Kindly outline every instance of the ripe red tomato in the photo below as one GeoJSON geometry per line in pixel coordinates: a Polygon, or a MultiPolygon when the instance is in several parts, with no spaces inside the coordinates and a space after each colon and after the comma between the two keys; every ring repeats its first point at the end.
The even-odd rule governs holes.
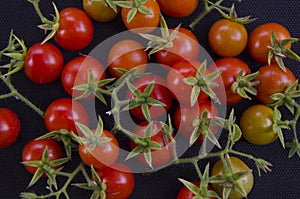
{"type": "Polygon", "coordinates": [[[17,115],[11,110],[7,108],[0,108],[0,148],[4,148],[9,146],[13,144],[17,139],[20,133],[21,127],[20,121],[17,115]]]}
{"type": "Polygon", "coordinates": [[[272,64],[269,66],[270,65],[265,65],[261,67],[258,69],[259,73],[259,74],[255,80],[260,82],[260,84],[259,84],[255,87],[258,93],[256,97],[261,102],[265,104],[271,103],[274,101],[269,97],[272,95],[276,93],[282,93],[297,80],[295,76],[291,70],[287,67],[286,68],[286,72],[285,72],[276,64],[272,64]]]}
{"type": "Polygon", "coordinates": [[[74,51],[80,50],[88,46],[91,42],[93,38],[94,34],[94,26],[89,16],[82,10],[78,8],[72,7],[61,10],[60,13],[59,28],[56,33],[54,38],[58,45],[67,50],[74,51]]]}
{"type": "MultiPolygon", "coordinates": [[[[47,139],[42,139],[36,140],[34,139],[28,142],[23,149],[22,154],[22,160],[23,162],[32,161],[37,161],[42,160],[42,156],[44,151],[47,146],[48,150],[50,161],[53,160],[59,159],[63,157],[62,149],[61,148],[57,141],[54,140],[49,138],[45,138],[47,139]]],[[[38,167],[34,167],[26,165],[25,166],[26,170],[33,174],[36,172],[37,168],[38,167]]]]}
{"type": "MultiPolygon", "coordinates": [[[[288,30],[283,26],[279,24],[275,23],[266,23],[257,27],[250,33],[249,37],[248,46],[248,50],[252,58],[258,62],[262,63],[263,64],[267,64],[268,62],[268,53],[270,49],[267,47],[272,44],[271,43],[270,38],[272,31],[274,31],[277,38],[280,41],[284,39],[290,38],[290,34],[288,30]]],[[[291,49],[291,45],[290,44],[284,47],[291,49]]]]}
{"type": "MultiPolygon", "coordinates": [[[[152,14],[144,14],[138,11],[132,20],[128,23],[127,20],[127,16],[131,9],[127,8],[122,8],[121,12],[122,20],[125,26],[131,31],[135,33],[148,33],[153,31],[159,25],[160,19],[160,9],[159,5],[156,0],[149,0],[142,6],[144,6],[149,9],[152,14]]],[[[132,0],[131,0],[127,0],[125,1],[132,2],[132,0]]]]}
{"type": "Polygon", "coordinates": [[[162,11],[164,13],[169,16],[179,18],[185,17],[193,13],[197,7],[198,5],[198,0],[190,0],[186,1],[178,0],[173,0],[171,4],[170,1],[166,0],[157,0],[162,11]]]}
{"type": "MultiPolygon", "coordinates": [[[[72,88],[75,86],[88,83],[88,77],[90,72],[92,72],[94,80],[94,82],[97,82],[106,78],[105,70],[104,67],[99,61],[92,57],[86,56],[80,56],[73,59],[66,64],[62,72],[61,77],[61,81],[64,88],[66,92],[70,95],[75,98],[83,94],[83,91],[73,90],[72,88]]],[[[92,97],[92,95],[87,96],[89,97],[87,97],[83,99],[88,99],[92,97]]]]}
{"type": "MultiPolygon", "coordinates": [[[[166,48],[157,52],[155,55],[156,58],[159,63],[171,67],[177,63],[177,62],[187,60],[197,60],[199,52],[200,52],[200,46],[197,38],[192,32],[185,28],[179,28],[179,30],[175,38],[172,42],[173,42],[173,46],[170,48],[166,48]]],[[[173,29],[171,29],[169,34],[172,34],[173,29]]]]}
{"type": "MultiPolygon", "coordinates": [[[[184,185],[180,190],[177,195],[177,199],[193,199],[195,195],[186,187],[184,185]]],[[[200,182],[199,181],[196,181],[192,183],[198,187],[200,186],[200,182]]],[[[211,188],[212,187],[208,186],[208,189],[211,190],[211,188]]],[[[209,198],[212,199],[216,199],[213,197],[209,198]]]]}
{"type": "Polygon", "coordinates": [[[243,61],[237,58],[231,57],[227,57],[229,58],[222,58],[215,61],[215,64],[220,71],[222,71],[221,76],[226,93],[226,102],[223,102],[228,104],[230,104],[229,105],[237,103],[242,100],[242,98],[239,94],[232,92],[231,88],[232,82],[233,84],[236,80],[236,76],[242,71],[243,71],[243,76],[250,74],[250,69],[248,65],[243,61]]]}
{"type": "Polygon", "coordinates": [[[76,129],[75,122],[78,122],[87,126],[89,122],[89,119],[88,114],[83,106],[78,102],[69,98],[60,98],[51,103],[47,108],[45,112],[44,118],[44,122],[48,131],[52,131],[64,129],[71,131],[77,134],[78,134],[77,127],[76,129]]]}
{"type": "Polygon", "coordinates": [[[138,67],[140,72],[143,72],[145,66],[148,62],[148,57],[146,52],[145,51],[143,46],[139,43],[133,40],[123,40],[118,42],[110,49],[110,51],[108,57],[108,67],[109,71],[113,76],[118,78],[122,76],[122,73],[117,72],[114,68],[120,68],[125,70],[129,70],[133,68],[138,67]]]}
{"type": "MultiPolygon", "coordinates": [[[[152,129],[151,134],[151,141],[158,142],[161,146],[161,150],[151,150],[152,164],[153,167],[160,167],[165,165],[170,162],[173,156],[173,149],[170,138],[167,138],[168,143],[166,144],[164,140],[164,134],[159,131],[163,130],[163,129],[159,121],[153,121],[152,129]]],[[[147,122],[142,122],[135,127],[133,131],[136,135],[142,138],[144,138],[144,134],[147,127],[149,123],[147,122]]],[[[146,161],[143,153],[141,153],[135,157],[140,162],[145,165],[149,165],[146,161]]],[[[131,139],[130,144],[131,149],[133,149],[137,146],[131,139]]]]}
{"type": "MultiPolygon", "coordinates": [[[[154,106],[148,105],[150,114],[150,118],[153,119],[166,115],[172,104],[172,97],[166,85],[167,85],[164,79],[158,76],[153,74],[154,75],[148,75],[141,78],[133,82],[134,87],[141,91],[142,92],[144,92],[145,88],[153,81],[155,81],[153,89],[149,97],[159,101],[165,104],[167,106],[154,106]]],[[[130,113],[139,119],[144,120],[146,119],[142,111],[141,105],[137,107],[132,109],[130,109],[130,113]]],[[[132,99],[132,100],[136,98],[134,94],[128,91],[126,99],[132,99]]]]}
{"type": "MultiPolygon", "coordinates": [[[[211,119],[218,116],[218,111],[214,104],[207,100],[205,100],[200,103],[193,106],[194,107],[184,105],[180,106],[177,107],[175,111],[174,118],[174,122],[175,126],[180,134],[184,137],[188,139],[190,139],[190,137],[195,127],[193,126],[193,122],[195,119],[199,119],[204,110],[208,111],[208,119],[211,119]]],[[[212,131],[212,132],[216,132],[217,128],[214,126],[209,126],[212,131]]],[[[197,141],[201,142],[203,140],[201,135],[198,139],[197,141]]]]}
{"type": "Polygon", "coordinates": [[[102,169],[115,163],[119,155],[119,144],[117,140],[113,134],[106,130],[103,130],[103,132],[100,137],[101,138],[110,138],[111,140],[107,142],[102,143],[103,147],[98,145],[91,151],[87,148],[91,145],[89,144],[81,144],[78,146],[79,154],[81,159],[85,164],[89,166],[93,165],[94,168],[98,169],[102,169]]]}
{"type": "Polygon", "coordinates": [[[105,191],[106,195],[106,199],[127,199],[131,194],[134,188],[135,183],[134,176],[130,168],[125,165],[126,164],[117,163],[109,167],[105,167],[107,168],[97,170],[97,173],[100,178],[102,182],[106,184],[106,188],[105,191]]]}
{"type": "MultiPolygon", "coordinates": [[[[179,103],[182,103],[186,105],[191,105],[191,100],[192,86],[188,85],[184,82],[184,79],[190,77],[195,77],[198,69],[200,67],[201,63],[197,61],[180,61],[175,64],[169,71],[167,77],[167,84],[170,91],[173,97],[179,101],[179,103]]],[[[208,99],[209,96],[203,92],[200,92],[200,94],[198,98],[198,102],[208,99]]],[[[206,69],[205,73],[209,73],[209,69],[206,69]]]]}
{"type": "Polygon", "coordinates": [[[57,47],[52,44],[48,43],[40,44],[42,43],[37,43],[30,47],[30,48],[26,56],[25,61],[24,71],[27,77],[32,81],[36,83],[44,84],[53,82],[54,81],[59,78],[60,75],[63,67],[64,61],[64,60],[63,56],[61,52],[57,47]]]}
{"type": "Polygon", "coordinates": [[[213,24],[209,31],[208,36],[209,45],[212,51],[216,53],[218,55],[224,57],[231,57],[239,55],[246,47],[248,39],[248,34],[246,29],[245,26],[239,23],[232,21],[228,19],[220,19],[213,24]]]}
{"type": "Polygon", "coordinates": [[[98,22],[108,22],[114,19],[118,16],[120,9],[121,8],[117,7],[117,12],[116,12],[107,4],[106,0],[95,1],[89,0],[83,0],[83,3],[82,1],[84,11],[94,20],[98,22]]]}

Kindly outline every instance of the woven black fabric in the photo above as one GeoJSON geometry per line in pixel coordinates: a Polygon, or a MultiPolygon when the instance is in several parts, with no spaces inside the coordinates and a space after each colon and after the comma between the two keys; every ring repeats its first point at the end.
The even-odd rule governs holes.
{"type": "MultiPolygon", "coordinates": [[[[236,146],[237,149],[265,159],[273,163],[272,172],[259,177],[253,162],[242,158],[253,170],[255,178],[255,184],[248,198],[270,199],[279,198],[299,198],[300,192],[300,161],[299,157],[288,158],[288,151],[281,148],[279,141],[267,146],[255,146],[242,139],[236,146]]],[[[22,123],[22,131],[16,143],[5,149],[0,149],[0,199],[12,199],[19,198],[19,193],[25,191],[33,191],[37,193],[45,193],[43,186],[39,184],[26,190],[26,188],[32,176],[20,165],[22,149],[28,141],[46,132],[42,119],[16,99],[0,100],[0,107],[9,107],[18,114],[22,123]]],[[[28,47],[29,46],[44,39],[43,31],[36,28],[40,21],[31,4],[24,0],[2,0],[0,8],[0,24],[1,36],[0,45],[1,49],[5,47],[11,30],[25,41],[28,47]]],[[[299,14],[300,4],[299,0],[291,0],[287,1],[275,0],[264,1],[258,0],[244,1],[236,4],[237,13],[241,16],[250,15],[259,19],[254,22],[245,26],[249,32],[259,25],[266,22],[277,22],[288,28],[292,36],[300,38],[299,29],[300,18],[299,14]]],[[[135,188],[130,198],[139,199],[166,199],[175,198],[182,185],[176,178],[183,178],[189,180],[196,180],[195,171],[191,165],[181,165],[175,167],[167,168],[146,176],[139,174],[135,174],[135,188]]],[[[13,83],[25,96],[40,106],[42,110],[46,109],[47,105],[55,99],[67,96],[59,81],[48,85],[37,85],[29,81],[22,72],[14,76],[13,83]]],[[[106,24],[95,23],[95,38],[91,45],[80,53],[87,54],[96,45],[110,36],[122,31],[126,30],[119,17],[115,20],[106,24]]],[[[207,33],[213,22],[220,18],[219,14],[214,11],[206,16],[196,27],[193,32],[197,35],[200,43],[215,58],[219,58],[209,51],[207,43],[207,33]]],[[[186,27],[202,8],[201,2],[197,10],[190,16],[183,19],[173,19],[166,17],[170,27],[174,27],[180,23],[186,27]]],[[[72,6],[82,8],[81,0],[69,1],[55,1],[59,9],[72,6]]],[[[71,198],[85,199],[89,197],[89,193],[76,188],[70,188],[71,198]]],[[[53,13],[50,0],[41,0],[40,6],[45,15],[53,13]]],[[[248,63],[252,70],[256,69],[260,64],[254,62],[246,51],[239,57],[248,63]]],[[[287,59],[287,64],[299,79],[300,71],[299,63],[287,59]]],[[[238,117],[242,112],[251,102],[244,101],[234,106],[238,117]]],[[[77,52],[64,52],[65,62],[77,56],[77,52]]],[[[300,54],[300,44],[295,44],[293,49],[300,54]]],[[[233,1],[225,1],[223,5],[230,6],[233,1]]],[[[1,93],[6,91],[5,86],[0,85],[1,93]]],[[[202,170],[207,162],[200,162],[202,170]]],[[[75,159],[74,165],[78,163],[75,159]]]]}

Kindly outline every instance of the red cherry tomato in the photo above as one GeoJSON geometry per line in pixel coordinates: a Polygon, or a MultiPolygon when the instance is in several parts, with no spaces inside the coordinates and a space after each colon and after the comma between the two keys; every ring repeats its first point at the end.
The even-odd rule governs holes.
{"type": "Polygon", "coordinates": [[[42,43],[37,43],[30,47],[30,48],[26,56],[24,70],[27,77],[32,81],[36,83],[44,84],[53,82],[54,81],[59,78],[60,75],[63,67],[64,61],[64,60],[63,56],[61,52],[57,47],[52,44],[48,43],[40,44],[42,43]]]}
{"type": "MultiPolygon", "coordinates": [[[[190,137],[195,127],[193,126],[193,122],[195,119],[199,119],[204,110],[208,111],[208,119],[211,119],[218,116],[218,111],[214,104],[207,100],[205,100],[198,104],[198,108],[196,103],[193,107],[189,106],[185,106],[183,105],[176,108],[174,116],[174,120],[175,126],[180,134],[184,137],[188,139],[190,139],[190,137]]],[[[214,126],[209,126],[212,131],[212,132],[216,132],[217,128],[214,126]]],[[[199,135],[198,141],[200,142],[203,140],[201,135],[200,137],[199,135]]]]}
{"type": "Polygon", "coordinates": [[[236,76],[242,71],[243,71],[243,76],[250,74],[250,69],[248,65],[243,61],[237,58],[230,57],[226,58],[222,58],[215,61],[215,64],[220,71],[222,71],[221,76],[222,81],[225,88],[226,96],[226,100],[229,105],[237,103],[242,100],[242,97],[236,93],[232,92],[231,88],[232,82],[233,84],[236,80],[236,76]]]}
{"type": "MultiPolygon", "coordinates": [[[[66,64],[62,72],[61,79],[62,84],[67,93],[73,97],[77,97],[83,94],[84,91],[72,90],[73,87],[78,85],[87,84],[88,82],[89,73],[92,72],[94,80],[94,82],[97,82],[106,78],[105,70],[104,67],[99,61],[92,57],[86,56],[80,56],[73,59],[66,64]]],[[[88,99],[92,97],[92,95],[91,95],[83,99],[88,99]]]]}
{"type": "MultiPolygon", "coordinates": [[[[49,155],[50,161],[53,160],[59,159],[63,157],[62,150],[60,146],[57,141],[56,141],[52,139],[48,138],[46,139],[42,139],[36,140],[34,139],[28,142],[23,149],[22,154],[22,160],[23,162],[32,161],[37,161],[42,160],[42,156],[45,149],[47,147],[49,155]]],[[[38,167],[34,167],[26,165],[25,166],[26,170],[33,174],[36,172],[37,168],[38,167]]],[[[46,176],[45,173],[44,176],[46,176]]]]}
{"type": "Polygon", "coordinates": [[[231,57],[239,55],[246,48],[248,39],[248,34],[246,29],[245,26],[239,23],[226,19],[221,19],[214,23],[210,29],[208,34],[208,38],[210,49],[218,55],[224,57],[231,57]]]}
{"type": "Polygon", "coordinates": [[[0,108],[0,148],[4,148],[9,146],[13,144],[17,139],[20,133],[21,127],[20,121],[18,117],[12,110],[5,108],[0,108]]]}
{"type": "Polygon", "coordinates": [[[171,4],[169,0],[157,0],[162,11],[164,13],[169,16],[179,18],[185,17],[193,13],[197,7],[198,5],[198,0],[190,0],[186,1],[178,0],[173,0],[171,4]]]}
{"type": "MultiPolygon", "coordinates": [[[[188,85],[184,82],[184,79],[190,77],[195,77],[198,69],[200,67],[201,63],[197,61],[181,61],[177,63],[169,70],[167,77],[167,84],[170,91],[174,98],[178,100],[179,102],[184,104],[189,105],[191,104],[191,100],[192,86],[188,85]]],[[[200,102],[207,99],[208,99],[208,95],[201,91],[198,100],[200,102]]],[[[209,73],[208,68],[205,72],[205,73],[209,73]]]]}
{"type": "MultiPolygon", "coordinates": [[[[163,166],[170,162],[173,156],[173,149],[170,138],[167,138],[168,143],[166,144],[164,140],[164,134],[160,132],[162,129],[161,123],[157,121],[153,121],[151,135],[151,141],[158,142],[161,146],[161,150],[151,150],[152,164],[153,167],[158,167],[163,166]]],[[[133,131],[136,135],[142,138],[144,138],[144,134],[147,127],[149,123],[147,122],[142,122],[135,127],[133,131]]],[[[143,153],[140,154],[136,156],[136,157],[138,161],[145,165],[149,165],[146,161],[143,153]]],[[[133,149],[137,146],[131,139],[130,144],[131,149],[133,149]]]]}
{"type": "Polygon", "coordinates": [[[282,93],[290,86],[296,81],[296,78],[292,71],[287,67],[286,68],[286,72],[285,72],[276,64],[272,64],[269,66],[270,65],[265,65],[263,66],[258,69],[259,73],[258,77],[254,80],[260,82],[260,84],[259,84],[255,87],[258,93],[256,97],[262,103],[266,104],[271,103],[275,101],[270,98],[273,94],[278,93],[282,93]]]}
{"type": "Polygon", "coordinates": [[[97,173],[100,178],[102,182],[106,184],[106,188],[105,191],[106,195],[106,199],[127,199],[131,194],[134,188],[135,184],[134,176],[130,168],[125,165],[126,164],[117,163],[109,167],[107,167],[103,169],[97,170],[97,173]]]}
{"type": "MultiPolygon", "coordinates": [[[[193,199],[195,195],[186,187],[184,185],[180,190],[177,195],[177,199],[193,199]]],[[[192,183],[198,187],[200,186],[200,182],[196,181],[192,183]]],[[[211,188],[212,187],[208,186],[208,190],[211,190],[211,188]]],[[[210,199],[216,199],[212,197],[211,197],[210,199]]]]}
{"type": "Polygon", "coordinates": [[[143,71],[145,66],[148,62],[148,57],[146,52],[145,51],[143,46],[139,43],[133,40],[124,40],[117,42],[111,49],[108,56],[108,67],[109,71],[113,76],[118,78],[122,76],[122,73],[116,71],[115,68],[120,68],[126,70],[130,70],[130,69],[138,67],[139,71],[141,72],[143,71]]]}
{"type": "MultiPolygon", "coordinates": [[[[268,62],[268,53],[270,49],[267,47],[272,44],[271,43],[270,39],[272,31],[274,31],[277,38],[280,41],[284,39],[290,38],[290,34],[288,30],[283,26],[279,24],[275,23],[266,23],[257,27],[250,33],[249,37],[248,46],[248,50],[252,58],[258,62],[262,63],[263,64],[267,64],[268,62]]],[[[291,45],[290,44],[284,47],[291,49],[291,45]]]]}
{"type": "Polygon", "coordinates": [[[94,168],[98,169],[102,169],[113,164],[114,164],[118,157],[119,153],[119,144],[117,140],[113,134],[106,130],[104,130],[100,137],[101,138],[110,138],[111,140],[102,144],[103,146],[98,145],[91,151],[87,148],[91,145],[87,144],[80,144],[78,148],[80,157],[85,164],[89,166],[93,165],[94,168]]]}
{"type": "Polygon", "coordinates": [[[78,134],[77,127],[76,129],[75,122],[78,122],[87,126],[89,122],[89,119],[88,114],[85,109],[80,103],[69,98],[60,98],[51,103],[47,108],[45,112],[44,118],[44,122],[48,131],[52,131],[64,129],[71,131],[78,134]]]}
{"type": "MultiPolygon", "coordinates": [[[[155,55],[156,58],[159,63],[171,67],[177,63],[177,62],[187,60],[197,60],[200,49],[200,45],[199,45],[197,37],[190,31],[187,29],[183,28],[179,28],[179,30],[175,38],[172,42],[173,42],[173,46],[170,48],[166,48],[157,52],[155,55]]],[[[174,30],[173,28],[171,31],[170,29],[170,35],[174,30]]]]}
{"type": "MultiPolygon", "coordinates": [[[[144,6],[149,9],[152,14],[144,14],[138,11],[132,20],[128,23],[127,20],[127,16],[131,9],[126,8],[122,8],[121,12],[122,20],[125,26],[131,31],[135,33],[148,33],[153,31],[159,25],[160,19],[160,8],[156,0],[149,0],[142,6],[144,6]]],[[[125,1],[132,2],[132,0],[131,0],[127,0],[125,1]]]]}
{"type": "MultiPolygon", "coordinates": [[[[167,89],[165,80],[160,77],[156,75],[147,75],[137,80],[133,83],[134,87],[141,91],[142,92],[144,92],[145,88],[153,81],[155,81],[153,89],[149,97],[159,101],[165,104],[167,106],[154,106],[148,105],[150,113],[150,118],[154,119],[162,116],[165,115],[170,108],[172,104],[172,97],[168,89],[167,89]]],[[[141,105],[137,107],[132,109],[130,109],[130,113],[139,119],[144,120],[145,120],[145,117],[142,111],[141,105]]],[[[134,94],[128,91],[127,95],[127,99],[134,99],[136,98],[134,94]]]]}
{"type": "Polygon", "coordinates": [[[84,11],[78,8],[71,7],[61,10],[60,13],[59,28],[56,33],[54,37],[54,38],[58,45],[67,50],[73,51],[80,50],[88,46],[91,42],[93,38],[94,34],[94,26],[91,19],[90,18],[84,11]]]}

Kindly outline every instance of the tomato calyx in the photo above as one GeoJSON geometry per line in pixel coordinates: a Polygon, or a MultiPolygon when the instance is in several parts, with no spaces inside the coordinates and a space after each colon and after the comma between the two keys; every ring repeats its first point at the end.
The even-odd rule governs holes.
{"type": "Polygon", "coordinates": [[[223,71],[216,71],[205,75],[205,74],[207,63],[205,59],[197,71],[195,77],[189,77],[184,79],[184,82],[189,85],[193,86],[191,94],[191,106],[192,106],[196,103],[201,91],[208,95],[213,101],[220,104],[220,102],[217,96],[213,90],[209,87],[215,87],[219,85],[213,80],[215,80],[219,77],[222,72],[223,71]]]}
{"type": "Polygon", "coordinates": [[[240,95],[243,98],[252,100],[251,99],[251,98],[247,93],[247,92],[253,95],[257,95],[257,90],[253,87],[259,84],[259,81],[251,81],[254,80],[259,74],[259,72],[257,72],[244,76],[243,75],[243,71],[240,71],[236,77],[236,81],[232,83],[231,87],[231,91],[240,95]]]}
{"type": "MultiPolygon", "coordinates": [[[[118,12],[117,7],[115,3],[117,1],[109,0],[104,0],[106,2],[109,7],[113,9],[116,14],[118,12]]],[[[102,0],[92,0],[90,1],[95,2],[104,1],[102,0]]]]}
{"type": "Polygon", "coordinates": [[[149,0],[133,0],[131,1],[114,1],[113,3],[120,7],[130,9],[130,10],[127,16],[127,23],[130,23],[137,13],[139,12],[146,15],[152,15],[152,12],[145,6],[143,5],[149,0]]]}
{"type": "Polygon", "coordinates": [[[43,16],[43,15],[39,7],[39,4],[40,0],[28,0],[28,2],[32,3],[35,9],[43,24],[39,25],[38,26],[38,27],[46,32],[49,31],[51,31],[47,36],[42,42],[42,44],[48,41],[52,38],[53,38],[59,28],[59,25],[60,15],[55,3],[53,1],[52,3],[55,13],[55,15],[53,15],[53,19],[52,21],[43,16]]]}
{"type": "Polygon", "coordinates": [[[286,72],[285,63],[284,65],[283,58],[287,57],[295,60],[300,62],[300,56],[290,49],[285,47],[286,46],[293,43],[297,42],[300,39],[296,38],[291,38],[283,39],[282,41],[278,41],[278,40],[274,31],[272,31],[271,34],[270,39],[271,45],[267,47],[270,49],[270,50],[268,54],[268,63],[270,66],[273,57],[274,57],[276,62],[281,69],[285,72],[286,72]]]}
{"type": "Polygon", "coordinates": [[[180,24],[170,33],[166,22],[163,16],[161,16],[160,21],[160,25],[161,37],[155,35],[149,34],[140,34],[142,33],[138,34],[149,41],[147,45],[146,51],[150,49],[149,56],[156,53],[157,52],[167,48],[172,48],[173,46],[173,41],[178,33],[181,24],[180,24]]]}

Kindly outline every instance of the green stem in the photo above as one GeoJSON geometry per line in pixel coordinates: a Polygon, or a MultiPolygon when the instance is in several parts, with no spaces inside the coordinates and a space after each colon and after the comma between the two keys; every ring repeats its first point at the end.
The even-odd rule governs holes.
{"type": "Polygon", "coordinates": [[[245,153],[243,153],[232,149],[228,151],[228,152],[236,155],[245,157],[254,161],[258,160],[253,156],[245,153]]]}
{"type": "Polygon", "coordinates": [[[300,107],[298,106],[296,106],[296,113],[292,121],[291,122],[291,126],[293,133],[294,137],[294,141],[297,142],[298,142],[297,131],[297,122],[300,116],[300,107]]]}
{"type": "Polygon", "coordinates": [[[39,4],[40,0],[35,0],[31,1],[28,2],[34,3],[33,4],[35,9],[42,22],[43,23],[51,25],[54,25],[56,22],[49,20],[45,17],[43,15],[39,7],[39,4]]]}
{"type": "Polygon", "coordinates": [[[197,174],[200,180],[202,177],[201,173],[197,160],[195,160],[192,162],[196,170],[197,174]]]}

